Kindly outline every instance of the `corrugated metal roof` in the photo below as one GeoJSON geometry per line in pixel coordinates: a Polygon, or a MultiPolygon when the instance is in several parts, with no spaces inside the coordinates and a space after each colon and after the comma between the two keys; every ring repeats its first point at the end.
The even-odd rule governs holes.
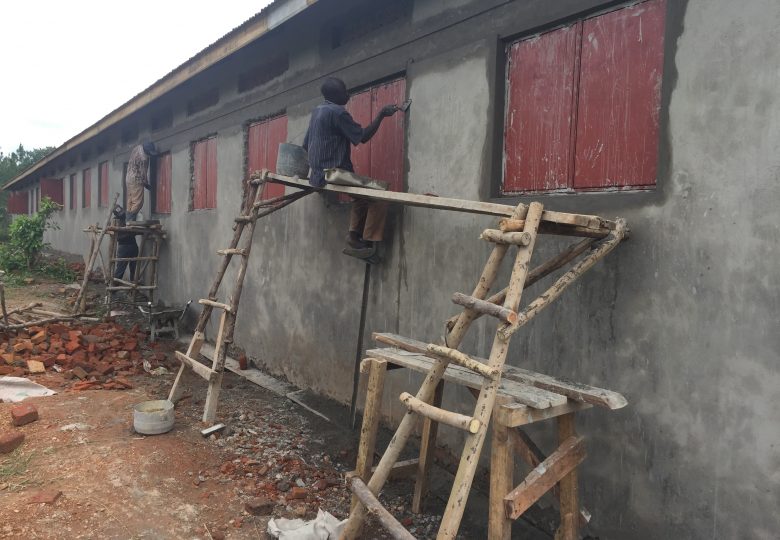
{"type": "Polygon", "coordinates": [[[201,51],[94,124],[72,138],[8,182],[1,190],[7,190],[18,186],[33,173],[39,170],[54,159],[95,136],[203,71],[233,53],[249,44],[299,14],[318,0],[275,0],[258,13],[201,51]]]}

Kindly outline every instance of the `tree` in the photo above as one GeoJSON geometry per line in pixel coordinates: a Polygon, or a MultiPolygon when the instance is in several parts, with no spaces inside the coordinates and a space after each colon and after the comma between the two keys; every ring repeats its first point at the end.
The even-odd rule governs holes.
{"type": "MultiPolygon", "coordinates": [[[[19,144],[18,148],[10,154],[6,155],[0,149],[0,186],[4,186],[9,181],[25,170],[30,167],[56,149],[52,147],[37,148],[30,150],[25,149],[23,145],[19,144]]],[[[7,192],[0,192],[0,228],[4,234],[7,228],[8,219],[7,206],[7,192]]]]}

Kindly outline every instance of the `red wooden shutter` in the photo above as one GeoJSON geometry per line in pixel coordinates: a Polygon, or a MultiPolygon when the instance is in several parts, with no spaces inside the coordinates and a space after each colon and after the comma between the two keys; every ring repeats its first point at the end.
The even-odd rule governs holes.
{"type": "Polygon", "coordinates": [[[656,181],[658,154],[658,131],[663,59],[665,0],[651,0],[646,2],[589,19],[584,22],[583,31],[574,184],[575,189],[603,188],[613,186],[652,186],[656,181]]]}
{"type": "Polygon", "coordinates": [[[89,208],[91,201],[91,169],[84,169],[82,172],[82,208],[89,208]]]}
{"type": "Polygon", "coordinates": [[[107,207],[109,203],[108,162],[106,161],[99,164],[98,172],[99,179],[98,177],[99,207],[107,207]]]}
{"type": "Polygon", "coordinates": [[[69,178],[69,189],[70,209],[73,210],[77,208],[77,199],[76,178],[76,174],[71,174],[69,178]]]}
{"type": "Polygon", "coordinates": [[[28,213],[28,193],[25,191],[19,191],[15,192],[11,192],[8,197],[7,202],[8,213],[13,215],[26,214],[28,213]]]}
{"type": "Polygon", "coordinates": [[[508,70],[508,97],[505,124],[505,163],[503,192],[510,193],[564,189],[570,186],[570,179],[575,73],[580,23],[514,43],[509,51],[508,70]]]}
{"type": "Polygon", "coordinates": [[[211,209],[216,208],[217,168],[216,137],[196,142],[193,151],[194,179],[193,209],[211,209]]]}
{"type": "Polygon", "coordinates": [[[193,171],[194,175],[193,182],[193,209],[201,209],[205,208],[206,200],[206,177],[207,171],[206,154],[206,141],[199,141],[194,144],[193,153],[193,171]]]}
{"type": "Polygon", "coordinates": [[[154,211],[157,213],[171,213],[171,187],[172,165],[172,160],[170,151],[156,156],[156,174],[155,197],[155,206],[154,211]]]}
{"type": "MultiPolygon", "coordinates": [[[[365,128],[373,120],[371,103],[372,93],[370,89],[351,96],[346,108],[356,122],[365,128]]],[[[370,176],[371,170],[371,144],[360,144],[351,148],[351,158],[356,175],[370,176]]]]}
{"type": "MultiPolygon", "coordinates": [[[[282,115],[277,117],[252,124],[249,129],[248,138],[248,174],[265,169],[272,171],[276,170],[279,145],[287,140],[287,115],[282,115]]],[[[264,185],[262,197],[265,200],[284,195],[284,185],[268,183],[264,185]]]]}
{"type": "MultiPolygon", "coordinates": [[[[370,177],[390,183],[390,191],[403,191],[403,178],[404,162],[403,158],[404,142],[404,124],[405,114],[399,111],[392,116],[384,119],[379,129],[370,142],[370,177]]],[[[405,79],[398,79],[372,88],[371,105],[372,103],[371,118],[375,118],[384,106],[403,103],[406,98],[405,79]]]]}
{"type": "MultiPolygon", "coordinates": [[[[265,167],[270,171],[276,171],[279,145],[287,141],[287,134],[288,120],[286,114],[267,120],[268,127],[267,132],[266,154],[265,167]]],[[[268,199],[276,197],[283,196],[285,192],[285,187],[280,184],[275,184],[271,183],[264,186],[263,198],[268,199]]]]}
{"type": "Polygon", "coordinates": [[[268,136],[268,123],[264,121],[250,125],[248,133],[248,160],[247,167],[249,176],[255,171],[259,171],[264,168],[266,161],[266,147],[268,136]]]}
{"type": "Polygon", "coordinates": [[[41,180],[41,188],[40,195],[42,199],[47,197],[58,204],[64,205],[64,195],[63,178],[50,178],[41,180]]]}

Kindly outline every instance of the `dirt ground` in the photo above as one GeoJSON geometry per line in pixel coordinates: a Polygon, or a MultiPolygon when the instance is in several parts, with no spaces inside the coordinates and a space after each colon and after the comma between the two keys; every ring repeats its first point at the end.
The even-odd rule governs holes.
{"type": "MultiPolygon", "coordinates": [[[[176,422],[173,431],[159,436],[141,436],[132,430],[132,407],[139,402],[167,397],[177,364],[170,356],[161,364],[168,367],[168,374],[127,376],[133,389],[75,391],[73,381],[65,378],[65,373],[48,372],[28,377],[58,392],[55,396],[28,399],[38,407],[40,420],[19,428],[11,426],[9,403],[0,404],[0,430],[21,430],[26,442],[12,454],[0,455],[0,538],[73,538],[174,539],[265,538],[270,517],[313,519],[320,508],[343,520],[348,515],[349,495],[344,473],[354,468],[359,429],[350,430],[348,422],[327,422],[291,401],[231,373],[225,376],[217,418],[228,426],[223,432],[205,439],[200,433],[206,384],[193,384],[176,408],[176,422]],[[40,491],[62,492],[53,504],[29,502],[40,491]]],[[[452,476],[437,467],[432,477],[432,491],[442,484],[447,486],[440,497],[430,496],[425,514],[413,515],[410,510],[413,483],[409,480],[392,481],[382,493],[382,502],[418,538],[434,538],[452,476]]],[[[48,283],[6,291],[10,306],[43,299],[49,308],[62,308],[60,284],[48,283]]],[[[484,500],[471,502],[458,538],[485,538],[486,513],[484,500]]],[[[345,417],[347,412],[339,404],[319,402],[330,418],[345,417]]],[[[370,522],[363,538],[386,538],[382,530],[370,522]]],[[[391,433],[381,432],[379,448],[388,441],[391,433]]],[[[550,538],[537,531],[523,538],[550,538]]]]}

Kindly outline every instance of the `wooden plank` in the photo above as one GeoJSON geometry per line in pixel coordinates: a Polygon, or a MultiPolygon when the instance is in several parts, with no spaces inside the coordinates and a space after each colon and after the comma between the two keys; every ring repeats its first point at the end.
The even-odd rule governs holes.
{"type": "Polygon", "coordinates": [[[365,483],[360,478],[354,477],[351,482],[351,489],[366,509],[368,513],[373,515],[381,524],[394,540],[416,540],[381,504],[365,483]]]}
{"type": "MultiPolygon", "coordinates": [[[[545,455],[528,435],[522,429],[516,428],[509,431],[509,435],[512,440],[512,446],[514,453],[532,468],[536,467],[546,459],[545,455]]],[[[579,514],[579,522],[582,527],[586,526],[591,520],[591,514],[586,508],[581,506],[579,514]]],[[[559,503],[560,498],[560,490],[557,484],[550,490],[559,503]]]]}
{"type": "Polygon", "coordinates": [[[517,427],[541,421],[574,412],[591,408],[591,404],[570,400],[566,404],[552,407],[547,409],[537,410],[519,403],[510,403],[497,407],[495,417],[498,422],[508,427],[517,427]]]}
{"type": "MultiPolygon", "coordinates": [[[[509,382],[502,379],[502,389],[511,390],[521,390],[540,399],[541,403],[524,403],[532,407],[542,409],[555,405],[562,405],[566,403],[566,396],[556,390],[551,390],[538,385],[512,379],[505,375],[511,382],[520,382],[523,386],[512,386],[504,387],[503,382],[509,382]],[[526,385],[534,387],[538,390],[546,390],[540,394],[531,389],[526,389],[526,385]],[[548,405],[544,405],[544,401],[548,402],[548,405]]],[[[427,349],[428,344],[421,341],[389,333],[374,333],[373,338],[376,342],[392,346],[402,350],[415,353],[430,358],[436,359],[436,355],[429,353],[427,349]]],[[[388,358],[389,362],[401,364],[411,369],[420,370],[420,361],[424,360],[422,368],[426,370],[431,366],[425,364],[424,359],[411,360],[416,357],[396,354],[392,360],[388,358]]],[[[457,382],[466,386],[472,387],[472,382],[467,377],[472,374],[466,370],[457,366],[450,366],[446,369],[454,371],[450,375],[452,382],[457,382]]],[[[503,368],[505,374],[515,374],[522,371],[525,376],[535,373],[506,365],[503,368]]],[[[543,380],[549,384],[558,380],[548,376],[543,380]]],[[[487,364],[487,360],[474,356],[470,356],[475,360],[487,364]]],[[[578,383],[568,383],[561,386],[565,388],[578,383]]],[[[590,387],[581,384],[583,392],[590,387]]],[[[387,349],[374,349],[380,353],[387,349]]],[[[604,392],[610,392],[602,389],[595,389],[604,392]]],[[[387,353],[393,354],[395,352],[391,350],[387,353]]],[[[536,381],[541,379],[531,379],[536,381]]]]}
{"type": "Polygon", "coordinates": [[[207,366],[187,356],[183,353],[179,351],[176,351],[176,357],[184,364],[191,368],[194,372],[207,381],[211,382],[217,374],[207,366]]]}
{"type": "MultiPolygon", "coordinates": [[[[535,409],[546,409],[552,406],[565,404],[567,399],[565,396],[544,390],[533,386],[501,378],[498,393],[535,409]]],[[[383,348],[370,350],[366,353],[373,357],[386,359],[389,363],[401,366],[422,373],[427,373],[435,362],[426,356],[420,355],[411,356],[394,349],[383,348]]],[[[480,390],[484,378],[479,375],[459,366],[449,365],[446,369],[443,376],[444,380],[470,388],[480,390]]]]}
{"type": "MultiPolygon", "coordinates": [[[[306,180],[269,173],[268,182],[275,182],[302,189],[320,191],[329,191],[405,205],[478,214],[525,219],[528,209],[526,205],[513,206],[500,204],[410,193],[403,193],[329,184],[321,188],[313,188],[306,180]],[[519,207],[519,213],[514,214],[519,207]]],[[[541,218],[545,222],[599,229],[608,221],[598,216],[592,215],[576,214],[544,210],[541,218]]]]}
{"type": "Polygon", "coordinates": [[[591,404],[614,410],[627,406],[627,400],[620,393],[588,385],[550,376],[527,370],[519,367],[504,365],[504,378],[523,383],[563,395],[573,400],[591,404]]]}
{"type": "Polygon", "coordinates": [[[555,452],[528,474],[524,481],[504,497],[504,503],[506,516],[513,520],[519,517],[555,485],[574,470],[586,457],[584,441],[582,437],[571,436],[564,440],[555,452]]]}

